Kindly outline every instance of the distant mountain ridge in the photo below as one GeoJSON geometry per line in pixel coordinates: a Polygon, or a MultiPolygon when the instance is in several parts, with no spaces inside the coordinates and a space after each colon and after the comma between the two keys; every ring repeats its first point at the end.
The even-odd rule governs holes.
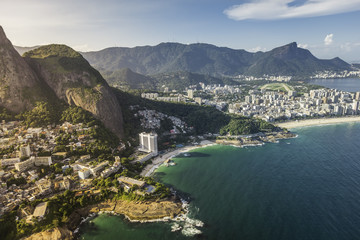
{"type": "Polygon", "coordinates": [[[19,46],[15,46],[15,45],[13,46],[17,52],[21,55],[25,54],[24,53],[35,49],[41,47],[41,46],[25,47],[19,46]]]}
{"type": "Polygon", "coordinates": [[[235,85],[239,83],[230,79],[222,79],[207,75],[187,72],[181,72],[163,73],[150,76],[147,76],[133,72],[130,68],[126,68],[110,72],[102,72],[102,74],[109,84],[115,87],[126,91],[132,89],[141,89],[161,91],[164,90],[163,86],[167,87],[171,90],[184,91],[189,85],[198,85],[200,81],[207,85],[211,84],[230,85],[235,85]]]}
{"type": "Polygon", "coordinates": [[[295,42],[279,47],[267,52],[259,52],[253,53],[242,50],[236,50],[224,47],[218,47],[213,45],[200,43],[187,45],[178,43],[162,43],[156,46],[148,46],[129,48],[118,47],[114,48],[109,48],[95,52],[85,52],[81,54],[89,61],[89,63],[101,72],[113,72],[125,68],[129,68],[134,71],[141,74],[150,75],[183,71],[188,72],[217,76],[227,76],[244,75],[261,76],[266,75],[309,76],[316,72],[325,70],[336,71],[350,70],[352,66],[339,58],[327,60],[321,60],[312,55],[310,51],[305,49],[299,48],[295,42]]]}

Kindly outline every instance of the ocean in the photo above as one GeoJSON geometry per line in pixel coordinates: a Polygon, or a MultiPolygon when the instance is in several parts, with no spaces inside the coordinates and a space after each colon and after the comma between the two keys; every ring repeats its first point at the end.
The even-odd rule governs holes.
{"type": "Polygon", "coordinates": [[[313,79],[308,83],[323,86],[329,88],[336,89],[349,92],[359,92],[360,90],[360,78],[339,78],[335,79],[313,79]]]}
{"type": "Polygon", "coordinates": [[[101,215],[89,223],[82,225],[80,239],[130,239],[134,240],[157,239],[225,239],[274,240],[303,240],[308,239],[325,240],[360,239],[360,123],[348,123],[343,124],[300,128],[292,130],[298,134],[297,138],[281,140],[277,143],[269,143],[262,146],[242,148],[216,145],[192,150],[189,157],[182,155],[174,159],[177,165],[168,167],[160,167],[155,176],[161,181],[176,188],[184,198],[190,199],[188,222],[150,223],[131,223],[118,216],[101,215]],[[180,227],[179,231],[171,232],[173,227],[180,227]],[[200,235],[192,235],[196,230],[201,231],[200,235]],[[204,224],[194,224],[195,220],[204,224]]]}

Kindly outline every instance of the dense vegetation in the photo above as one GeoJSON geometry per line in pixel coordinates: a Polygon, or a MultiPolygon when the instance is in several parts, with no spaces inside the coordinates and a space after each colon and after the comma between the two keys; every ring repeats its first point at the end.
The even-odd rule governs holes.
{"type": "Polygon", "coordinates": [[[91,67],[89,63],[83,58],[81,54],[69,47],[65,45],[57,44],[52,44],[50,45],[42,46],[25,53],[23,55],[30,65],[33,65],[33,62],[41,63],[39,64],[47,67],[45,68],[55,73],[72,73],[76,72],[81,73],[87,72],[91,78],[91,86],[101,83],[105,83],[104,79],[97,70],[91,67]]]}
{"type": "Polygon", "coordinates": [[[158,101],[153,101],[136,96],[132,94],[123,92],[119,90],[115,90],[120,103],[122,104],[124,111],[123,110],[125,125],[125,129],[135,129],[130,133],[135,135],[136,130],[141,130],[138,126],[132,119],[134,119],[133,113],[124,109],[128,108],[125,106],[137,105],[151,109],[173,116],[178,117],[187,123],[189,126],[194,128],[194,134],[214,133],[219,132],[220,128],[225,125],[230,121],[230,116],[227,115],[219,111],[213,107],[205,106],[201,106],[193,104],[175,103],[164,102],[158,101]]]}
{"type": "Polygon", "coordinates": [[[275,126],[263,120],[259,119],[255,119],[237,116],[232,116],[232,118],[228,124],[220,129],[220,134],[223,135],[229,134],[232,135],[236,135],[251,134],[261,132],[273,131],[277,129],[275,126]]]}
{"type": "Polygon", "coordinates": [[[46,102],[36,102],[35,106],[32,110],[24,112],[18,115],[17,118],[23,121],[24,126],[28,128],[31,127],[41,127],[46,126],[53,123],[58,123],[61,112],[46,102]]]}
{"type": "MultiPolygon", "coordinates": [[[[54,106],[44,102],[37,102],[35,107],[31,110],[17,115],[17,118],[23,121],[23,125],[28,128],[31,127],[43,127],[53,123],[58,124],[66,121],[75,124],[82,123],[89,127],[94,127],[85,132],[77,132],[76,135],[86,134],[91,138],[95,139],[95,141],[91,143],[83,153],[83,154],[90,153],[97,153],[94,155],[98,155],[102,153],[111,151],[110,147],[114,148],[118,145],[119,141],[115,134],[106,128],[101,121],[97,120],[91,113],[86,111],[79,107],[74,106],[58,105],[54,106]]],[[[66,144],[58,144],[57,149],[60,150],[64,150],[66,144]]]]}
{"type": "Polygon", "coordinates": [[[49,45],[43,46],[40,47],[24,53],[23,55],[24,57],[37,58],[58,57],[66,57],[73,58],[82,57],[79,53],[65,45],[59,44],[53,44],[49,45]]]}
{"type": "Polygon", "coordinates": [[[15,114],[11,112],[5,108],[0,106],[0,118],[1,120],[10,121],[15,119],[15,114]]]}

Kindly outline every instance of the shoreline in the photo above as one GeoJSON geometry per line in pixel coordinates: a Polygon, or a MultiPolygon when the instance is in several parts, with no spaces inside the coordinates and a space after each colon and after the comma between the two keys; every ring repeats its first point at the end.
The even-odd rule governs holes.
{"type": "Polygon", "coordinates": [[[282,128],[293,129],[291,128],[308,127],[313,126],[328,125],[337,124],[355,122],[360,122],[360,116],[350,116],[346,117],[342,117],[328,118],[308,119],[302,120],[292,121],[281,123],[277,123],[273,124],[275,125],[282,128]]]}
{"type": "Polygon", "coordinates": [[[199,145],[191,146],[193,145],[186,146],[182,148],[176,149],[173,151],[168,152],[161,156],[157,156],[153,159],[151,164],[147,165],[140,174],[140,176],[144,177],[148,177],[152,175],[156,170],[158,168],[167,160],[172,158],[182,153],[184,153],[197,148],[201,148],[217,144],[213,142],[208,140],[203,140],[199,145]]]}

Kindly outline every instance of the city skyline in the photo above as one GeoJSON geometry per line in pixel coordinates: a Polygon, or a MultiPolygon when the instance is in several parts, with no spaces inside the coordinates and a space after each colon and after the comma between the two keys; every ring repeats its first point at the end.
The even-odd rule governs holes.
{"type": "Polygon", "coordinates": [[[251,52],[262,51],[268,51],[276,47],[296,41],[300,47],[308,49],[318,58],[330,58],[339,57],[349,62],[360,61],[360,34],[356,30],[360,17],[360,0],[343,1],[327,0],[256,0],[241,1],[199,0],[195,2],[187,0],[156,0],[151,2],[142,0],[128,1],[105,0],[100,3],[94,0],[86,1],[82,0],[74,2],[67,0],[61,2],[49,2],[41,0],[30,1],[18,0],[13,1],[5,0],[0,5],[0,23],[14,45],[27,47],[54,43],[62,43],[70,46],[79,51],[99,50],[110,47],[131,47],[149,45],[153,46],[163,42],[176,42],[187,44],[200,42],[236,49],[244,49],[251,52]]]}

